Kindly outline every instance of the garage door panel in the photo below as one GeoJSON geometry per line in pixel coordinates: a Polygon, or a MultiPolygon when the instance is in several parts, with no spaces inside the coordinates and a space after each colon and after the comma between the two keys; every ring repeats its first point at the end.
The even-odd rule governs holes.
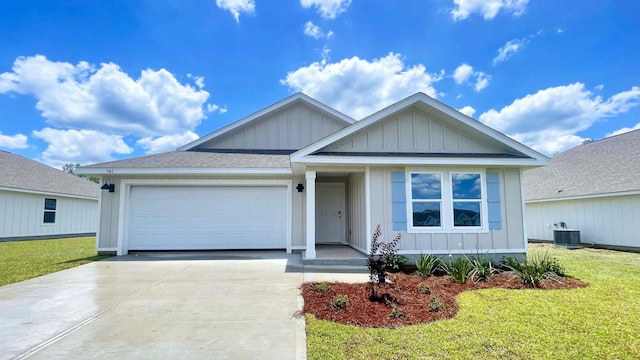
{"type": "Polygon", "coordinates": [[[172,187],[132,186],[129,202],[128,245],[129,250],[180,249],[241,249],[264,248],[286,248],[286,208],[286,187],[172,187]]]}

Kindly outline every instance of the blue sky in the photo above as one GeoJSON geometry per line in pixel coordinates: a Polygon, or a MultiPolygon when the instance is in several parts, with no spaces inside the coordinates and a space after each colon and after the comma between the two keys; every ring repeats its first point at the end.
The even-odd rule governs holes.
{"type": "Polygon", "coordinates": [[[1,1],[0,7],[0,148],[55,166],[70,162],[88,164],[171,150],[300,91],[355,118],[360,119],[419,90],[548,155],[576,146],[586,139],[598,139],[640,126],[640,1],[433,0],[397,1],[367,0],[267,0],[27,1],[1,1]]]}

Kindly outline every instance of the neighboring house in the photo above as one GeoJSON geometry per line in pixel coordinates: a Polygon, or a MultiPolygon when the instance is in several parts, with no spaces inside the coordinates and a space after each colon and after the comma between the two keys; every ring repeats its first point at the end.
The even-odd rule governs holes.
{"type": "Polygon", "coordinates": [[[98,227],[98,198],[100,185],[15,154],[0,150],[0,241],[11,240],[81,236],[82,235],[95,235],[98,227]]]}
{"type": "Polygon", "coordinates": [[[521,169],[546,165],[546,157],[428,96],[419,92],[357,122],[351,118],[303,94],[296,94],[184,146],[175,151],[83,167],[79,173],[100,175],[105,183],[115,185],[114,193],[103,191],[98,250],[122,255],[131,250],[199,249],[283,249],[303,252],[306,259],[316,258],[316,244],[344,244],[366,253],[375,227],[381,225],[384,239],[390,239],[401,231],[400,254],[474,254],[488,251],[500,254],[523,254],[527,248],[524,226],[521,169]],[[453,216],[463,212],[469,224],[457,223],[453,216]]]}
{"type": "Polygon", "coordinates": [[[528,237],[532,240],[553,240],[553,225],[564,221],[569,228],[580,230],[581,243],[599,246],[640,250],[640,129],[575,147],[551,158],[547,166],[524,172],[528,237]]]}

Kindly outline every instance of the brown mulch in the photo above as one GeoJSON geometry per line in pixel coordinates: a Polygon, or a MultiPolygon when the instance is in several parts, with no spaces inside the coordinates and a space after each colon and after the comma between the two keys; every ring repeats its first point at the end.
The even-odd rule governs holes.
{"type": "MultiPolygon", "coordinates": [[[[414,274],[389,274],[388,284],[376,284],[378,295],[384,297],[386,301],[373,302],[369,300],[370,289],[368,283],[351,284],[343,283],[327,283],[328,289],[320,292],[316,287],[316,283],[305,283],[302,287],[304,302],[302,313],[313,314],[316,318],[361,327],[392,328],[451,318],[457,314],[458,308],[456,296],[464,291],[492,288],[521,289],[530,289],[513,273],[506,272],[495,275],[486,281],[475,282],[471,280],[464,284],[455,283],[449,276],[435,276],[424,278],[414,274]],[[345,308],[336,310],[331,308],[330,304],[337,295],[347,295],[348,301],[345,308]],[[430,290],[429,294],[418,292],[419,283],[424,283],[430,290]],[[396,316],[391,316],[394,306],[396,310],[396,316]]],[[[540,289],[567,289],[587,286],[582,281],[567,277],[559,277],[543,281],[540,285],[540,289]]]]}

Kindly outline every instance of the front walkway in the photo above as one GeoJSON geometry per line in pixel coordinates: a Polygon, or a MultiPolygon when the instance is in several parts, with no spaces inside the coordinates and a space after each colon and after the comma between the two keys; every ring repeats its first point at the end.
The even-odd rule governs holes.
{"type": "Polygon", "coordinates": [[[0,288],[0,358],[59,359],[75,358],[90,359],[161,359],[165,358],[218,359],[305,359],[306,355],[304,320],[293,316],[303,305],[298,288],[303,281],[366,281],[367,274],[305,273],[298,254],[287,255],[281,252],[218,252],[214,253],[142,253],[96,262],[0,288]]]}

